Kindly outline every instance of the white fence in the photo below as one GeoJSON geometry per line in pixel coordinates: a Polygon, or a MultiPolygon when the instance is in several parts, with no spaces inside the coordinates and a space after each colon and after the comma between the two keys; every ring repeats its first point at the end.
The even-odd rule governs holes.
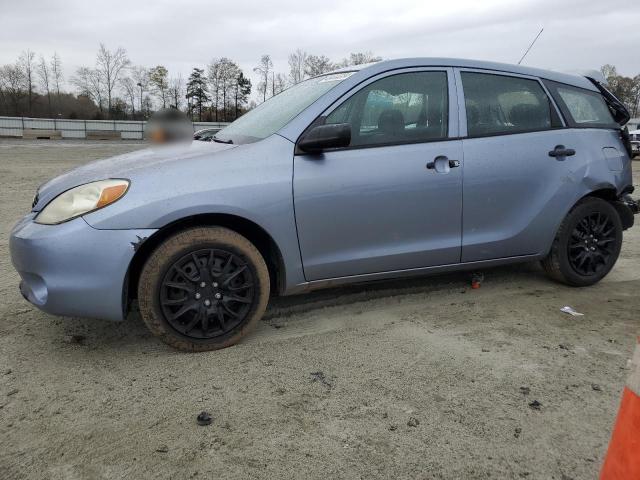
{"type": "MultiPolygon", "coordinates": [[[[53,119],[18,117],[6,117],[0,116],[0,136],[22,137],[24,129],[45,130],[53,130],[60,131],[63,138],[74,139],[85,139],[87,131],[119,131],[122,139],[133,140],[139,140],[144,138],[144,131],[145,121],[103,120],[83,120],[53,119]]],[[[229,124],[222,122],[193,122],[194,131],[205,128],[222,128],[229,124]]]]}

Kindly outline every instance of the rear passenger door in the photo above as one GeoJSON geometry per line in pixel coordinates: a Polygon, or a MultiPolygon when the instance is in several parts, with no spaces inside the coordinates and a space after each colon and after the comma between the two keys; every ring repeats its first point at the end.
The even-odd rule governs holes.
{"type": "Polygon", "coordinates": [[[572,189],[565,187],[571,172],[582,161],[576,156],[549,156],[558,145],[573,148],[570,131],[565,129],[558,111],[541,81],[534,77],[458,68],[455,73],[464,113],[461,123],[464,157],[462,244],[462,262],[469,262],[539,254],[547,247],[571,199],[572,189]]]}

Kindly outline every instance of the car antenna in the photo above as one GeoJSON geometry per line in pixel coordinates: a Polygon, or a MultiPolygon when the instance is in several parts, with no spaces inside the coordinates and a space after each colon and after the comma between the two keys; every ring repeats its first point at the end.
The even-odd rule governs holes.
{"type": "Polygon", "coordinates": [[[543,32],[544,28],[542,28],[529,46],[517,64],[520,65],[523,60],[529,52],[536,42],[540,36],[543,32]]]}

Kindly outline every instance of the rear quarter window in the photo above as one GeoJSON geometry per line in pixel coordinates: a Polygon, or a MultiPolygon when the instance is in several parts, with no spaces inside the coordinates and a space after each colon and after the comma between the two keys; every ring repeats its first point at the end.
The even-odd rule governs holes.
{"type": "Polygon", "coordinates": [[[598,92],[571,86],[554,82],[546,82],[556,101],[559,105],[569,125],[573,127],[594,128],[618,128],[618,124],[615,121],[602,95],[598,92]]]}

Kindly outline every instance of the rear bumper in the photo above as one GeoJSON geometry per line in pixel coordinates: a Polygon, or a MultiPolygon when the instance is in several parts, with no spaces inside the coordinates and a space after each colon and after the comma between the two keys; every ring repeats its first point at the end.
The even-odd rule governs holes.
{"type": "Polygon", "coordinates": [[[10,245],[12,263],[21,276],[20,292],[28,301],[47,313],[59,315],[97,318],[117,321],[124,318],[123,288],[129,265],[135,252],[131,243],[153,234],[157,230],[98,230],[88,225],[81,217],[59,225],[42,225],[33,222],[34,214],[29,214],[20,221],[11,232],[10,245]]]}
{"type": "Polygon", "coordinates": [[[640,206],[637,200],[632,199],[630,195],[622,195],[614,205],[620,216],[623,225],[623,229],[631,228],[634,224],[635,217],[640,211],[640,206]]]}

